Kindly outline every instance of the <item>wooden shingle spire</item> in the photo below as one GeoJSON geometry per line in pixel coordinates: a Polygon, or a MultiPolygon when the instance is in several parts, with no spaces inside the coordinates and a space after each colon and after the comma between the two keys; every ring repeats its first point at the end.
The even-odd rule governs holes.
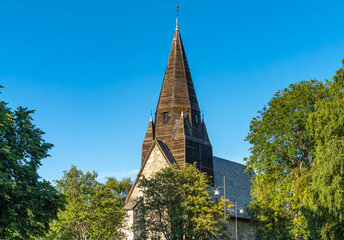
{"type": "Polygon", "coordinates": [[[213,177],[213,166],[212,149],[205,126],[200,115],[200,111],[184,48],[178,26],[177,24],[175,31],[168,61],[155,114],[155,121],[150,123],[147,132],[146,137],[142,146],[142,163],[146,157],[149,151],[149,145],[153,136],[154,140],[158,140],[164,142],[176,162],[180,167],[184,167],[186,163],[192,163],[196,162],[202,172],[206,172],[209,176],[213,177]]]}
{"type": "Polygon", "coordinates": [[[151,116],[150,120],[145,137],[144,141],[142,145],[142,150],[141,163],[141,167],[147,155],[153,142],[155,138],[154,137],[154,124],[151,116]]]}
{"type": "Polygon", "coordinates": [[[187,60],[181,37],[178,26],[175,31],[168,61],[162,86],[157,108],[157,111],[162,111],[167,108],[184,108],[186,113],[191,110],[199,111],[199,106],[197,100],[195,91],[190,72],[187,60]]]}

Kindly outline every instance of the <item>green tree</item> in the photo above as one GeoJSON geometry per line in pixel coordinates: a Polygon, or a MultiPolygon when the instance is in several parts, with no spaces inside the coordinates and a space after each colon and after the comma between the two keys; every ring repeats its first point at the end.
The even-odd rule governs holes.
{"type": "Polygon", "coordinates": [[[309,229],[313,239],[344,239],[344,69],[340,68],[337,72],[330,87],[330,97],[318,102],[316,106],[316,111],[310,116],[309,127],[310,131],[314,132],[316,145],[315,152],[315,163],[310,175],[307,179],[308,185],[304,198],[304,213],[307,219],[309,229]]]}
{"type": "Polygon", "coordinates": [[[41,164],[41,160],[49,156],[48,151],[53,145],[44,141],[42,137],[45,134],[31,122],[33,121],[31,115],[35,112],[26,108],[20,107],[13,112],[4,101],[0,101],[0,239],[31,239],[32,237],[41,236],[48,230],[50,220],[56,218],[57,213],[59,208],[63,207],[63,198],[50,183],[44,180],[40,180],[37,170],[41,164]]]}
{"type": "Polygon", "coordinates": [[[88,172],[85,174],[73,165],[69,171],[65,171],[62,179],[56,181],[58,190],[66,196],[67,203],[64,211],[58,212],[58,220],[54,220],[51,224],[51,231],[47,238],[54,239],[76,239],[80,240],[91,239],[119,239],[123,237],[123,233],[119,230],[123,227],[123,222],[125,215],[123,205],[127,194],[131,186],[130,179],[123,179],[120,183],[114,178],[109,178],[105,184],[100,183],[96,181],[97,176],[97,172],[88,172]]]}
{"type": "Polygon", "coordinates": [[[316,80],[312,80],[291,84],[288,88],[277,92],[273,98],[269,101],[268,106],[259,111],[259,115],[252,120],[250,126],[250,131],[246,139],[252,146],[250,149],[251,155],[247,160],[247,171],[252,170],[255,174],[253,178],[253,186],[252,195],[254,199],[250,206],[250,214],[262,222],[266,227],[259,232],[259,239],[299,239],[306,238],[310,234],[306,229],[306,225],[304,217],[301,213],[301,197],[307,184],[304,177],[308,175],[310,170],[314,164],[314,152],[315,144],[314,133],[307,130],[307,124],[310,114],[315,111],[315,105],[317,101],[328,97],[329,93],[328,88],[325,84],[316,80]]]}
{"type": "MultiPolygon", "coordinates": [[[[207,239],[216,235],[223,226],[222,218],[223,214],[223,202],[211,199],[210,194],[211,189],[208,178],[204,173],[200,173],[194,165],[187,165],[180,170],[177,165],[171,165],[173,166],[162,169],[149,179],[142,177],[138,186],[142,190],[143,196],[136,210],[135,217],[136,215],[134,229],[137,234],[137,239],[146,239],[149,237],[156,237],[157,239],[162,236],[168,240],[187,239],[185,240],[198,239],[207,239]]],[[[230,216],[230,210],[228,210],[228,216],[230,216]]],[[[227,202],[228,207],[232,206],[227,202]]]]}

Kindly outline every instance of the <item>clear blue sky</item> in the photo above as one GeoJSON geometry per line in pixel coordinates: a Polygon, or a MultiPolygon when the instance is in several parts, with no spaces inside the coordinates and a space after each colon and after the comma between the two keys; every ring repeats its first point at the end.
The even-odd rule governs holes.
{"type": "MultiPolygon", "coordinates": [[[[53,156],[44,160],[39,172],[42,177],[49,180],[60,178],[63,170],[69,169],[72,164],[85,171],[96,170],[100,176],[133,177],[140,166],[141,146],[149,120],[151,109],[155,111],[175,28],[175,1],[158,0],[144,1],[103,1],[0,0],[0,84],[5,86],[1,99],[9,102],[11,107],[26,106],[37,111],[34,115],[36,125],[46,132],[45,138],[56,146],[49,153],[53,156]]],[[[238,162],[249,155],[249,144],[243,141],[249,130],[250,121],[278,90],[298,81],[312,79],[330,79],[341,65],[344,54],[343,0],[333,1],[301,1],[251,0],[227,1],[181,0],[179,24],[200,106],[205,115],[205,120],[213,149],[214,155],[238,162]]]]}

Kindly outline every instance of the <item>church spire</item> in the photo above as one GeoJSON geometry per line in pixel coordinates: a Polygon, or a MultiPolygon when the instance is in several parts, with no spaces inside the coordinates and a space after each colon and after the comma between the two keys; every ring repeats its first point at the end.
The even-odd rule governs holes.
{"type": "Polygon", "coordinates": [[[161,90],[157,108],[157,112],[160,111],[164,111],[168,108],[178,109],[182,109],[186,115],[192,111],[200,111],[194,87],[185,52],[180,33],[178,25],[175,30],[169,57],[161,90]]]}
{"type": "Polygon", "coordinates": [[[173,157],[174,161],[181,167],[184,167],[186,163],[192,163],[196,162],[202,172],[206,172],[209,176],[213,176],[213,170],[212,147],[208,137],[204,123],[201,118],[201,114],[196,95],[179,29],[178,24],[178,13],[179,7],[177,1],[176,12],[176,26],[168,60],[157,106],[154,118],[150,121],[142,147],[142,164],[149,153],[150,148],[155,140],[163,142],[166,146],[173,157]]]}
{"type": "Polygon", "coordinates": [[[201,114],[196,95],[189,67],[179,29],[178,24],[178,6],[177,4],[176,27],[162,85],[154,120],[154,138],[165,143],[175,160],[180,167],[184,167],[186,163],[192,163],[196,162],[202,172],[207,172],[208,176],[213,176],[212,146],[207,136],[206,129],[203,125],[201,118],[201,114]]]}

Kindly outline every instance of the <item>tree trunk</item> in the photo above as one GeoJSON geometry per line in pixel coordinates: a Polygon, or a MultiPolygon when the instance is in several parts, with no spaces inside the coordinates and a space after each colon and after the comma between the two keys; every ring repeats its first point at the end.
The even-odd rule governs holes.
{"type": "MultiPolygon", "coordinates": [[[[299,215],[298,211],[296,210],[294,213],[293,220],[294,228],[295,230],[295,226],[296,226],[299,215]]],[[[295,233],[294,236],[294,240],[299,240],[300,239],[298,233],[295,233]]]]}

